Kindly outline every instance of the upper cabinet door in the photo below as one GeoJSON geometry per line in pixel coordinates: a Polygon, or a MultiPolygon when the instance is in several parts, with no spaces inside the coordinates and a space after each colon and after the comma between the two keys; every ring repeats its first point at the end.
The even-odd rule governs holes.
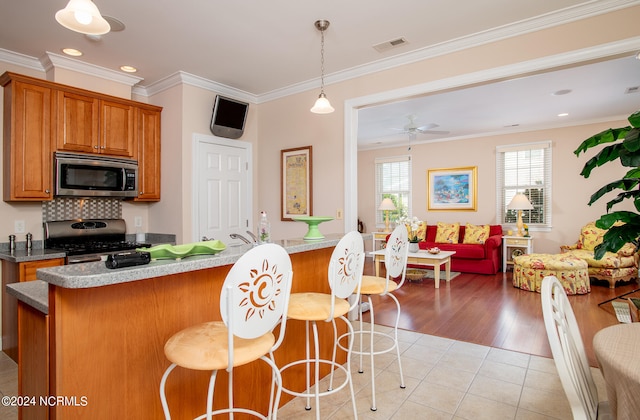
{"type": "Polygon", "coordinates": [[[93,97],[62,91],[57,91],[57,150],[91,153],[99,153],[98,143],[99,139],[98,108],[99,100],[93,97]]]}
{"type": "Polygon", "coordinates": [[[100,130],[99,153],[130,158],[136,157],[137,150],[136,150],[134,126],[135,109],[132,105],[104,100],[100,100],[100,130]]]}
{"type": "Polygon", "coordinates": [[[138,181],[139,183],[138,188],[139,192],[136,201],[159,201],[161,184],[160,182],[161,150],[161,110],[156,108],[152,109],[141,108],[137,109],[138,117],[138,134],[137,132],[139,174],[138,181]]]}
{"type": "Polygon", "coordinates": [[[52,182],[52,157],[51,148],[53,132],[51,121],[53,102],[52,92],[50,88],[14,81],[5,85],[4,120],[5,130],[3,162],[4,184],[4,192],[3,197],[5,201],[51,200],[52,196],[51,190],[52,182]]]}

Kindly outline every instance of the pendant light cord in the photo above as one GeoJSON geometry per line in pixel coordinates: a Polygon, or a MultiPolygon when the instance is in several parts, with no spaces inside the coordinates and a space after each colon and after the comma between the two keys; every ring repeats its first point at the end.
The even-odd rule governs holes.
{"type": "Polygon", "coordinates": [[[321,30],[321,94],[324,94],[324,30],[325,29],[321,30]]]}

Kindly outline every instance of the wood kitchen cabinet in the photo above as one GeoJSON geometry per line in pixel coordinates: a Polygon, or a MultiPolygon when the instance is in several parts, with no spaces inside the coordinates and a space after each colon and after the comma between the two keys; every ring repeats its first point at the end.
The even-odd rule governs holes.
{"type": "Polygon", "coordinates": [[[15,361],[18,362],[18,338],[17,299],[6,292],[6,284],[36,280],[36,270],[43,268],[64,265],[64,258],[55,258],[51,259],[25,262],[16,263],[8,261],[2,261],[2,350],[15,361]]]}
{"type": "Polygon", "coordinates": [[[40,201],[52,199],[52,154],[51,150],[53,133],[52,120],[54,105],[53,91],[49,87],[39,84],[26,83],[19,77],[5,73],[0,79],[0,83],[4,86],[4,134],[3,157],[3,201],[40,201]]]}
{"type": "Polygon", "coordinates": [[[67,91],[57,91],[57,123],[56,150],[98,154],[102,154],[132,158],[136,157],[136,152],[134,132],[134,124],[135,108],[130,103],[111,100],[99,99],[95,97],[67,91]]]}
{"type": "Polygon", "coordinates": [[[161,107],[102,94],[5,71],[0,78],[4,90],[3,201],[43,201],[53,199],[53,151],[65,151],[116,156],[139,160],[139,193],[136,201],[160,201],[160,147],[161,107]]]}
{"type": "Polygon", "coordinates": [[[160,201],[160,170],[161,160],[160,152],[161,108],[157,107],[139,107],[137,110],[137,123],[138,165],[138,195],[135,200],[138,201],[160,201]]]}

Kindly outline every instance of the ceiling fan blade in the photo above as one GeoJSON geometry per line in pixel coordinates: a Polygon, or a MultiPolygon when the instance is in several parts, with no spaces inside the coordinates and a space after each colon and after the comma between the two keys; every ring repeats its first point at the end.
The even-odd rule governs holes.
{"type": "Polygon", "coordinates": [[[449,132],[451,131],[441,130],[418,130],[423,134],[441,134],[443,135],[451,133],[449,132]]]}
{"type": "Polygon", "coordinates": [[[431,123],[418,127],[416,127],[416,130],[422,132],[433,129],[434,128],[439,127],[439,125],[435,123],[431,123]]]}

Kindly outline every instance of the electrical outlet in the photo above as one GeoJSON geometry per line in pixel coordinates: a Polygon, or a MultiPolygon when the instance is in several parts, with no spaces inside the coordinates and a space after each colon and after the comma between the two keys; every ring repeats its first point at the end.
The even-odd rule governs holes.
{"type": "Polygon", "coordinates": [[[134,221],[135,228],[136,227],[142,227],[142,217],[140,216],[135,216],[134,221]]]}
{"type": "Polygon", "coordinates": [[[337,209],[336,212],[336,219],[338,220],[342,220],[343,218],[343,209],[337,209]]]}
{"type": "Polygon", "coordinates": [[[17,233],[24,233],[25,231],[25,221],[23,220],[16,220],[14,223],[14,232],[17,233]]]}

